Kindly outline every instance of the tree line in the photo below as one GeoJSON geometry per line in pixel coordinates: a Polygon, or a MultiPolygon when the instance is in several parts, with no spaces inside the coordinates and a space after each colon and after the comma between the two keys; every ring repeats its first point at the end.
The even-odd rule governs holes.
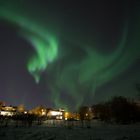
{"type": "MultiPolygon", "coordinates": [[[[93,119],[98,119],[98,120],[110,123],[116,123],[125,124],[139,122],[140,120],[140,104],[137,103],[139,102],[132,101],[127,99],[127,98],[120,96],[116,97],[114,97],[109,101],[93,105],[91,108],[92,113],[93,115],[93,119]]],[[[81,107],[80,106],[79,112],[81,121],[82,120],[86,120],[91,119],[90,116],[91,118],[89,111],[89,107],[85,106],[81,107]]]]}

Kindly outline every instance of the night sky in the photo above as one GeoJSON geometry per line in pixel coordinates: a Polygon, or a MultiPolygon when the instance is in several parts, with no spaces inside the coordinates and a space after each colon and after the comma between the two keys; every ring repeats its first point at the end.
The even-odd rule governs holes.
{"type": "Polygon", "coordinates": [[[90,105],[107,100],[114,96],[125,96],[134,99],[139,99],[139,94],[135,87],[136,83],[140,83],[140,4],[139,0],[107,0],[81,1],[77,2],[68,0],[63,1],[53,0],[1,0],[0,3],[0,101],[4,101],[9,105],[15,105],[24,104],[27,109],[40,105],[48,107],[62,108],[74,110],[83,105],[90,105]]]}

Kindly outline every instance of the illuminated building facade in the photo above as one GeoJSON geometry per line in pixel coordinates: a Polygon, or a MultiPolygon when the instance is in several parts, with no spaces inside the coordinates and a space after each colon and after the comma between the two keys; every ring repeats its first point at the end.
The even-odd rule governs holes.
{"type": "Polygon", "coordinates": [[[47,118],[50,119],[55,119],[60,120],[64,119],[64,110],[60,109],[58,110],[50,109],[47,114],[47,118]]]}
{"type": "Polygon", "coordinates": [[[5,116],[12,116],[16,114],[17,112],[17,107],[9,106],[1,106],[0,111],[0,115],[5,116]]]}

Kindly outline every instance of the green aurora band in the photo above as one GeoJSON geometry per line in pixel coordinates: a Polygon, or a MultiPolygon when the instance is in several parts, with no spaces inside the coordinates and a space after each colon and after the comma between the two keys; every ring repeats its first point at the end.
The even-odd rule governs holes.
{"type": "Polygon", "coordinates": [[[13,9],[9,9],[2,7],[0,8],[0,12],[1,18],[2,18],[9,21],[10,22],[20,28],[18,32],[24,37],[28,40],[29,40],[32,45],[33,45],[36,52],[30,59],[27,65],[28,70],[34,77],[37,83],[39,82],[40,76],[39,76],[41,72],[42,72],[46,69],[48,64],[55,60],[56,56],[57,58],[57,54],[58,44],[56,38],[52,35],[50,35],[49,31],[42,27],[37,24],[33,24],[33,21],[30,21],[30,18],[26,17],[22,13],[15,11],[14,6],[13,9]]]}
{"type": "Polygon", "coordinates": [[[82,57],[78,60],[71,56],[77,54],[72,52],[67,51],[67,45],[64,52],[58,42],[60,42],[59,38],[57,37],[58,33],[57,31],[51,30],[50,25],[46,25],[42,24],[41,20],[30,18],[33,16],[29,14],[22,9],[9,4],[8,2],[4,2],[0,8],[0,18],[6,20],[11,23],[18,27],[20,35],[21,35],[26,39],[30,41],[34,48],[35,52],[29,60],[27,64],[27,68],[30,73],[34,77],[36,82],[39,83],[41,72],[46,72],[46,86],[49,90],[51,97],[52,101],[56,107],[70,108],[68,102],[63,100],[61,96],[67,96],[67,98],[73,102],[73,106],[75,109],[84,103],[85,98],[93,99],[97,88],[110,81],[114,78],[122,73],[130,67],[136,60],[140,55],[140,20],[139,13],[140,15],[140,10],[136,9],[134,20],[134,24],[130,25],[133,30],[130,30],[129,20],[125,19],[124,24],[124,28],[120,37],[116,48],[113,52],[109,53],[103,53],[97,50],[97,46],[93,46],[87,45],[82,42],[78,43],[72,39],[71,44],[78,46],[83,53],[82,57]]]}

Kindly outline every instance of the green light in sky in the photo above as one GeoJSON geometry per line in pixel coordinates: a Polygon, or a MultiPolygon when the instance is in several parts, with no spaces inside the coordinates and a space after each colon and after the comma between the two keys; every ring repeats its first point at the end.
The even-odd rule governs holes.
{"type": "Polygon", "coordinates": [[[13,11],[9,11],[9,9],[4,10],[6,9],[1,8],[0,12],[0,16],[5,19],[21,28],[22,29],[18,32],[28,40],[30,41],[34,48],[36,52],[29,60],[27,67],[28,70],[35,79],[35,80],[38,84],[39,81],[41,72],[42,72],[46,69],[48,64],[53,62],[56,59],[58,51],[58,44],[56,39],[53,34],[52,36],[45,27],[44,29],[43,27],[38,25],[37,22],[35,23],[30,19],[26,16],[27,17],[22,16],[18,13],[16,13],[13,11]]]}
{"type": "MultiPolygon", "coordinates": [[[[4,6],[0,8],[0,17],[16,25],[19,29],[19,33],[28,40],[29,40],[33,47],[34,47],[35,53],[32,55],[27,64],[27,68],[30,73],[35,79],[36,82],[38,83],[40,79],[40,74],[48,69],[47,74],[48,74],[46,87],[50,90],[50,94],[52,97],[52,101],[56,106],[68,108],[67,104],[68,103],[61,98],[61,94],[67,95],[73,102],[75,108],[78,108],[84,101],[86,97],[93,99],[94,98],[95,90],[102,85],[110,81],[115,77],[126,71],[136,60],[140,55],[140,17],[139,19],[140,12],[138,8],[137,12],[134,17],[135,21],[129,25],[129,20],[126,20],[126,16],[122,24],[123,28],[120,35],[117,40],[116,47],[111,53],[103,53],[97,50],[98,46],[93,43],[86,45],[87,39],[85,33],[76,35],[75,31],[71,30],[71,34],[67,32],[64,32],[66,29],[57,34],[61,34],[61,40],[56,36],[57,32],[56,30],[54,34],[53,28],[48,28],[52,25],[47,24],[47,20],[45,24],[42,24],[42,21],[37,19],[33,20],[26,10],[22,8],[20,9],[12,3],[5,2],[4,6]],[[63,42],[63,38],[71,41],[70,45],[74,46],[78,44],[79,48],[85,50],[85,54],[79,61],[79,54],[72,51],[70,47],[68,42],[63,46],[58,46],[58,40],[63,42]],[[77,43],[77,36],[84,36],[85,40],[79,40],[80,43],[77,43]],[[63,56],[58,57],[58,48],[61,55],[63,56]],[[66,36],[71,35],[71,38],[66,36]]],[[[58,28],[57,22],[54,27],[58,28]]],[[[30,14],[35,15],[31,12],[30,14]]],[[[101,43],[103,46],[105,45],[101,43]]]]}
{"type": "Polygon", "coordinates": [[[35,35],[31,35],[31,36],[29,34],[25,35],[26,38],[30,40],[30,41],[33,45],[36,51],[36,55],[35,53],[30,59],[27,65],[28,70],[34,77],[37,83],[39,82],[40,77],[40,73],[44,71],[45,71],[45,68],[46,70],[48,64],[53,62],[57,56],[57,42],[53,37],[49,36],[46,39],[46,40],[35,35]]]}

